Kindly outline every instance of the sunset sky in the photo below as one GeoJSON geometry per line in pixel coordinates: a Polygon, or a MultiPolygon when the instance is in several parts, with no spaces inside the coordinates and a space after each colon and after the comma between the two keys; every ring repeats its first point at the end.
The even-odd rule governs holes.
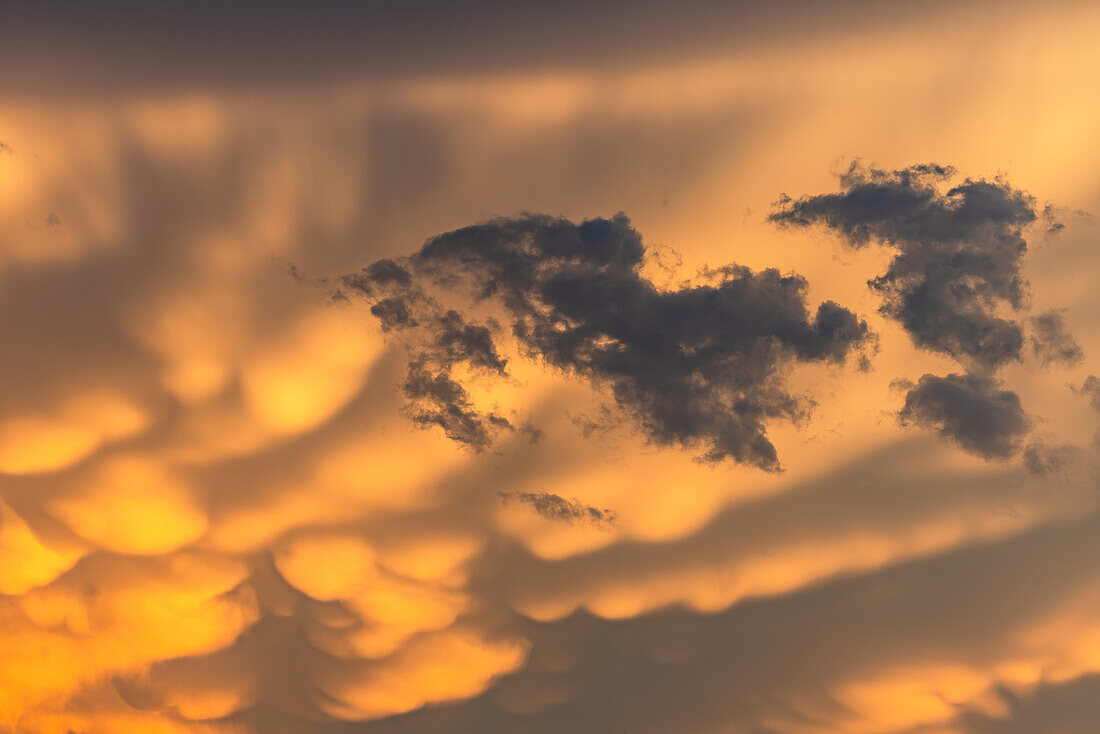
{"type": "Polygon", "coordinates": [[[514,0],[82,2],[3,2],[0,22],[0,734],[1095,734],[1100,717],[1100,212],[1100,5],[1090,2],[514,0]]]}

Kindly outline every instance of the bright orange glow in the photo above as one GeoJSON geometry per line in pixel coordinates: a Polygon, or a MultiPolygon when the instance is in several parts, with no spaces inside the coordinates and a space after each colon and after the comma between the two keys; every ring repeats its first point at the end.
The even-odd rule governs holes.
{"type": "Polygon", "coordinates": [[[88,456],[106,442],[131,435],[147,426],[149,421],[138,408],[120,397],[108,394],[82,394],[64,405],[56,415],[31,415],[15,417],[0,423],[0,472],[11,474],[33,474],[64,468],[88,456]]]}
{"type": "Polygon", "coordinates": [[[43,543],[30,529],[24,521],[7,506],[0,504],[0,594],[19,596],[36,587],[48,583],[67,570],[84,554],[79,550],[68,548],[54,548],[43,543]]]}
{"type": "Polygon", "coordinates": [[[160,465],[142,458],[127,457],[113,460],[98,468],[76,491],[53,502],[51,510],[78,535],[101,548],[123,553],[138,554],[159,554],[179,548],[199,538],[207,528],[207,517],[193,497],[189,488],[160,465]]]}
{"type": "Polygon", "coordinates": [[[322,600],[345,599],[373,583],[376,574],[375,551],[360,539],[352,537],[326,536],[311,537],[305,536],[293,540],[274,552],[276,566],[285,579],[301,591],[316,599],[322,600]]]}
{"type": "Polygon", "coordinates": [[[503,641],[497,642],[483,640],[459,629],[425,635],[396,655],[367,670],[363,680],[338,684],[331,692],[342,705],[330,705],[329,710],[343,717],[355,719],[373,718],[411,710],[427,703],[459,699],[478,694],[494,676],[509,672],[520,666],[527,655],[523,645],[503,641]]]}
{"type": "Polygon", "coordinates": [[[243,367],[242,377],[246,402],[264,425],[278,432],[295,432],[312,428],[332,415],[360,386],[366,369],[381,350],[380,339],[371,331],[360,312],[327,308],[308,315],[272,344],[264,347],[243,367]]]}

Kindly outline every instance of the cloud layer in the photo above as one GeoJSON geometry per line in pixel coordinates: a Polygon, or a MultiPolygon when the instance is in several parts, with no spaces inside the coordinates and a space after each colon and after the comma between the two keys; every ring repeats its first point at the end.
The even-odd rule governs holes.
{"type": "Polygon", "coordinates": [[[999,734],[1091,731],[1099,660],[1095,378],[1100,330],[1094,223],[1069,211],[1096,210],[1097,94],[1096,8],[1064,3],[920,6],[920,18],[882,3],[761,5],[701,1],[675,7],[654,3],[532,8],[500,2],[454,12],[432,3],[296,10],[296,3],[166,10],[124,1],[60,16],[65,3],[11,9],[0,37],[0,344],[0,731],[32,734],[605,734],[713,734],[999,734]],[[866,224],[868,242],[835,248],[805,226],[777,227],[763,213],[782,191],[825,194],[844,222],[866,224]],[[876,185],[908,202],[909,219],[836,204],[876,185]],[[845,153],[881,162],[834,186],[829,164],[845,153]],[[924,288],[942,336],[902,320],[924,288]],[[933,268],[955,247],[971,269],[961,282],[933,268]],[[996,337],[971,345],[968,333],[1021,336],[1016,354],[996,337]],[[963,175],[917,166],[921,160],[950,161],[963,175]],[[891,390],[908,378],[912,404],[891,390]]]}

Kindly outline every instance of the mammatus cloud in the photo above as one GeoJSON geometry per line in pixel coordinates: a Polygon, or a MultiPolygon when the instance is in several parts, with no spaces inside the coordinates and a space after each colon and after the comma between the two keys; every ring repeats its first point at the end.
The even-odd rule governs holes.
{"type": "Polygon", "coordinates": [[[730,265],[707,272],[702,281],[663,291],[641,273],[647,248],[624,214],[580,222],[540,215],[495,220],[438,235],[404,261],[381,260],[343,279],[345,289],[366,296],[385,330],[407,334],[411,357],[406,396],[429,407],[411,408],[417,422],[441,425],[451,438],[476,448],[485,448],[495,430],[511,425],[501,415],[477,413],[453,373],[459,365],[487,374],[505,375],[505,361],[499,356],[489,327],[467,323],[461,312],[441,307],[441,299],[465,298],[467,309],[490,303],[502,307],[517,341],[528,354],[557,369],[609,388],[617,404],[634,416],[647,436],[657,443],[701,448],[704,461],[736,460],[774,471],[780,467],[776,451],[766,435],[766,424],[773,419],[798,420],[812,402],[785,389],[782,368],[794,362],[840,361],[869,341],[869,327],[852,312],[831,301],[820,304],[812,317],[806,306],[807,282],[800,276],[730,265]]]}
{"type": "MultiPolygon", "coordinates": [[[[882,299],[881,314],[899,322],[918,347],[955,359],[967,368],[967,375],[924,376],[909,393],[899,416],[903,421],[936,428],[970,452],[989,458],[1004,458],[1015,452],[1028,423],[1015,393],[1005,390],[989,375],[1007,363],[1022,360],[1025,341],[1021,323],[1002,314],[1025,309],[1029,286],[1020,269],[1027,247],[1022,230],[1042,216],[1050,233],[1059,231],[1052,206],[1037,211],[1035,198],[1001,179],[967,179],[949,186],[957,171],[948,165],[922,164],[891,171],[862,166],[856,161],[839,178],[840,192],[780,199],[768,220],[784,226],[803,228],[820,224],[839,234],[844,245],[858,249],[876,242],[895,251],[887,270],[867,283],[882,299]]],[[[1072,367],[1084,354],[1055,310],[1030,318],[1032,351],[1044,367],[1058,361],[1072,367]]]]}
{"type": "Polygon", "coordinates": [[[1044,368],[1056,362],[1069,367],[1075,366],[1083,360],[1084,352],[1067,328],[1062,314],[1056,311],[1049,311],[1029,319],[1031,330],[1030,343],[1032,352],[1044,368]]]}
{"type": "Polygon", "coordinates": [[[567,523],[588,523],[600,526],[613,525],[616,519],[616,513],[609,509],[601,509],[545,491],[536,492],[501,493],[503,504],[519,503],[527,506],[538,515],[548,520],[567,523]]]}
{"type": "Polygon", "coordinates": [[[969,374],[952,374],[942,377],[925,373],[909,390],[898,416],[903,423],[912,423],[937,430],[941,435],[954,441],[967,450],[988,459],[1004,459],[1015,453],[1021,438],[1029,429],[1029,421],[1015,392],[1001,389],[998,381],[993,378],[969,374]]]}
{"type": "MultiPolygon", "coordinates": [[[[27,25],[5,15],[0,55],[35,48],[43,64],[12,61],[8,80],[32,90],[25,106],[9,83],[0,135],[0,310],[2,341],[13,349],[0,368],[0,731],[31,734],[1074,734],[1093,731],[1095,687],[1077,687],[1075,696],[1044,695],[1075,675],[1100,670],[1093,451],[1044,476],[1002,462],[976,471],[932,432],[880,425],[883,391],[891,376],[782,361],[777,373],[790,394],[805,390],[822,402],[798,442],[780,421],[765,424],[789,473],[695,464],[693,450],[646,450],[620,430],[634,423],[609,384],[601,392],[574,372],[526,359],[499,298],[465,298],[398,261],[434,303],[395,301],[329,309],[323,301],[337,284],[312,278],[412,252],[426,237],[480,220],[486,211],[632,212],[652,254],[651,238],[681,247],[693,274],[696,262],[752,264],[806,274],[814,289],[806,297],[811,318],[823,293],[850,293],[852,271],[745,217],[783,189],[814,193],[820,164],[854,145],[886,160],[908,152],[951,152],[962,167],[1009,161],[1033,187],[1094,209],[1097,190],[1087,165],[1098,52],[1067,54],[1074,32],[1086,39],[1096,12],[1057,21],[1066,9],[1045,5],[992,34],[988,23],[938,23],[923,3],[921,23],[901,23],[890,4],[859,3],[892,18],[883,38],[838,20],[835,3],[808,14],[741,2],[745,23],[704,23],[761,42],[761,11],[786,40],[763,53],[686,34],[689,60],[656,55],[632,30],[640,10],[582,2],[608,20],[593,25],[556,6],[539,13],[561,24],[572,41],[557,48],[555,60],[471,77],[441,58],[421,24],[395,21],[374,28],[381,47],[331,22],[347,44],[317,40],[315,20],[281,11],[237,13],[228,25],[189,9],[188,29],[218,34],[223,52],[194,54],[196,36],[166,22],[154,42],[126,14],[86,11],[97,23],[27,25]],[[445,382],[414,401],[402,392],[411,351],[426,352],[429,377],[445,373],[507,451],[461,451],[444,433],[468,429],[445,382]],[[418,63],[415,81],[363,87],[355,77],[324,77],[331,65],[291,62],[345,48],[349,65],[399,49],[418,63]],[[616,511],[615,526],[541,517],[524,501],[502,507],[500,492],[541,497],[549,489],[568,502],[616,511]],[[143,39],[149,63],[75,64],[69,50],[114,53],[143,39]],[[578,53],[576,29],[613,57],[615,71],[592,70],[578,53]],[[274,50],[241,77],[242,28],[274,50]],[[980,690],[1005,686],[1025,705],[994,712],[980,690]],[[826,46],[791,31],[790,22],[842,29],[826,46]],[[263,78],[222,94],[196,61],[223,78],[263,78]],[[273,76],[271,62],[308,72],[299,89],[273,76]],[[986,726],[951,724],[970,703],[986,726]],[[140,73],[156,91],[134,95],[127,79],[140,73]],[[418,431],[401,404],[408,402],[431,427],[418,431]],[[153,56],[182,59],[172,80],[153,56]],[[1036,37],[1038,65],[1014,41],[1036,37]],[[982,87],[1011,68],[1012,84],[982,87]],[[52,92],[64,78],[80,99],[52,92]]],[[[1054,283],[1068,323],[1091,356],[1098,294],[1088,286],[1096,249],[1071,225],[1024,272],[1035,284],[1054,283]]],[[[1086,400],[1040,369],[1014,370],[1012,384],[1044,417],[1042,439],[1052,448],[1093,431],[1086,400]]],[[[473,16],[404,4],[439,29],[439,38],[479,49],[489,40],[501,60],[524,56],[530,39],[473,16]],[[465,17],[474,34],[456,33],[450,16],[465,17]]],[[[668,37],[668,5],[640,8],[655,36],[668,37]]],[[[647,255],[643,271],[662,293],[680,289],[647,255]]],[[[1023,326],[1023,356],[1035,367],[1028,316],[1000,309],[1023,326]]],[[[539,26],[524,12],[494,13],[515,30],[539,26]]],[[[866,316],[851,295],[828,296],[866,316]]]]}

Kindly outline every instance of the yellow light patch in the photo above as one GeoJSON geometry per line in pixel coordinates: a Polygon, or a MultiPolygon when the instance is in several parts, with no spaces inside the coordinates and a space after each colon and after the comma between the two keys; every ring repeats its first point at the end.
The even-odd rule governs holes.
{"type": "Polygon", "coordinates": [[[259,351],[243,366],[242,381],[245,398],[253,413],[267,426],[280,433],[295,433],[310,429],[329,417],[352,397],[361,385],[368,367],[382,351],[382,341],[360,311],[327,307],[308,313],[288,330],[259,351]]]}
{"type": "Polygon", "coordinates": [[[150,418],[136,406],[122,397],[108,393],[96,392],[78,395],[61,406],[57,413],[16,416],[0,422],[0,473],[19,474],[32,474],[57,470],[67,467],[88,456],[106,442],[129,436],[144,428],[150,418]]]}
{"type": "Polygon", "coordinates": [[[307,595],[319,600],[347,599],[372,583],[377,574],[376,554],[372,546],[360,537],[342,535],[313,534],[292,539],[279,547],[274,554],[275,564],[282,576],[291,584],[307,595]]]}
{"type": "Polygon", "coordinates": [[[52,512],[82,538],[103,549],[140,555],[165,553],[194,542],[205,532],[207,525],[206,515],[189,487],[157,461],[134,457],[119,457],[104,463],[74,491],[56,499],[50,505],[52,512]]]}
{"type": "Polygon", "coordinates": [[[84,553],[74,548],[57,548],[46,545],[35,535],[24,521],[5,504],[0,503],[0,594],[19,595],[51,581],[74,565],[84,553]]]}
{"type": "Polygon", "coordinates": [[[329,704],[324,707],[341,718],[370,719],[412,710],[425,704],[466,698],[480,693],[495,677],[514,670],[524,662],[527,652],[527,646],[518,642],[485,640],[467,631],[449,629],[444,631],[421,636],[394,656],[378,663],[365,666],[360,676],[332,681],[327,690],[344,705],[329,704]]]}

